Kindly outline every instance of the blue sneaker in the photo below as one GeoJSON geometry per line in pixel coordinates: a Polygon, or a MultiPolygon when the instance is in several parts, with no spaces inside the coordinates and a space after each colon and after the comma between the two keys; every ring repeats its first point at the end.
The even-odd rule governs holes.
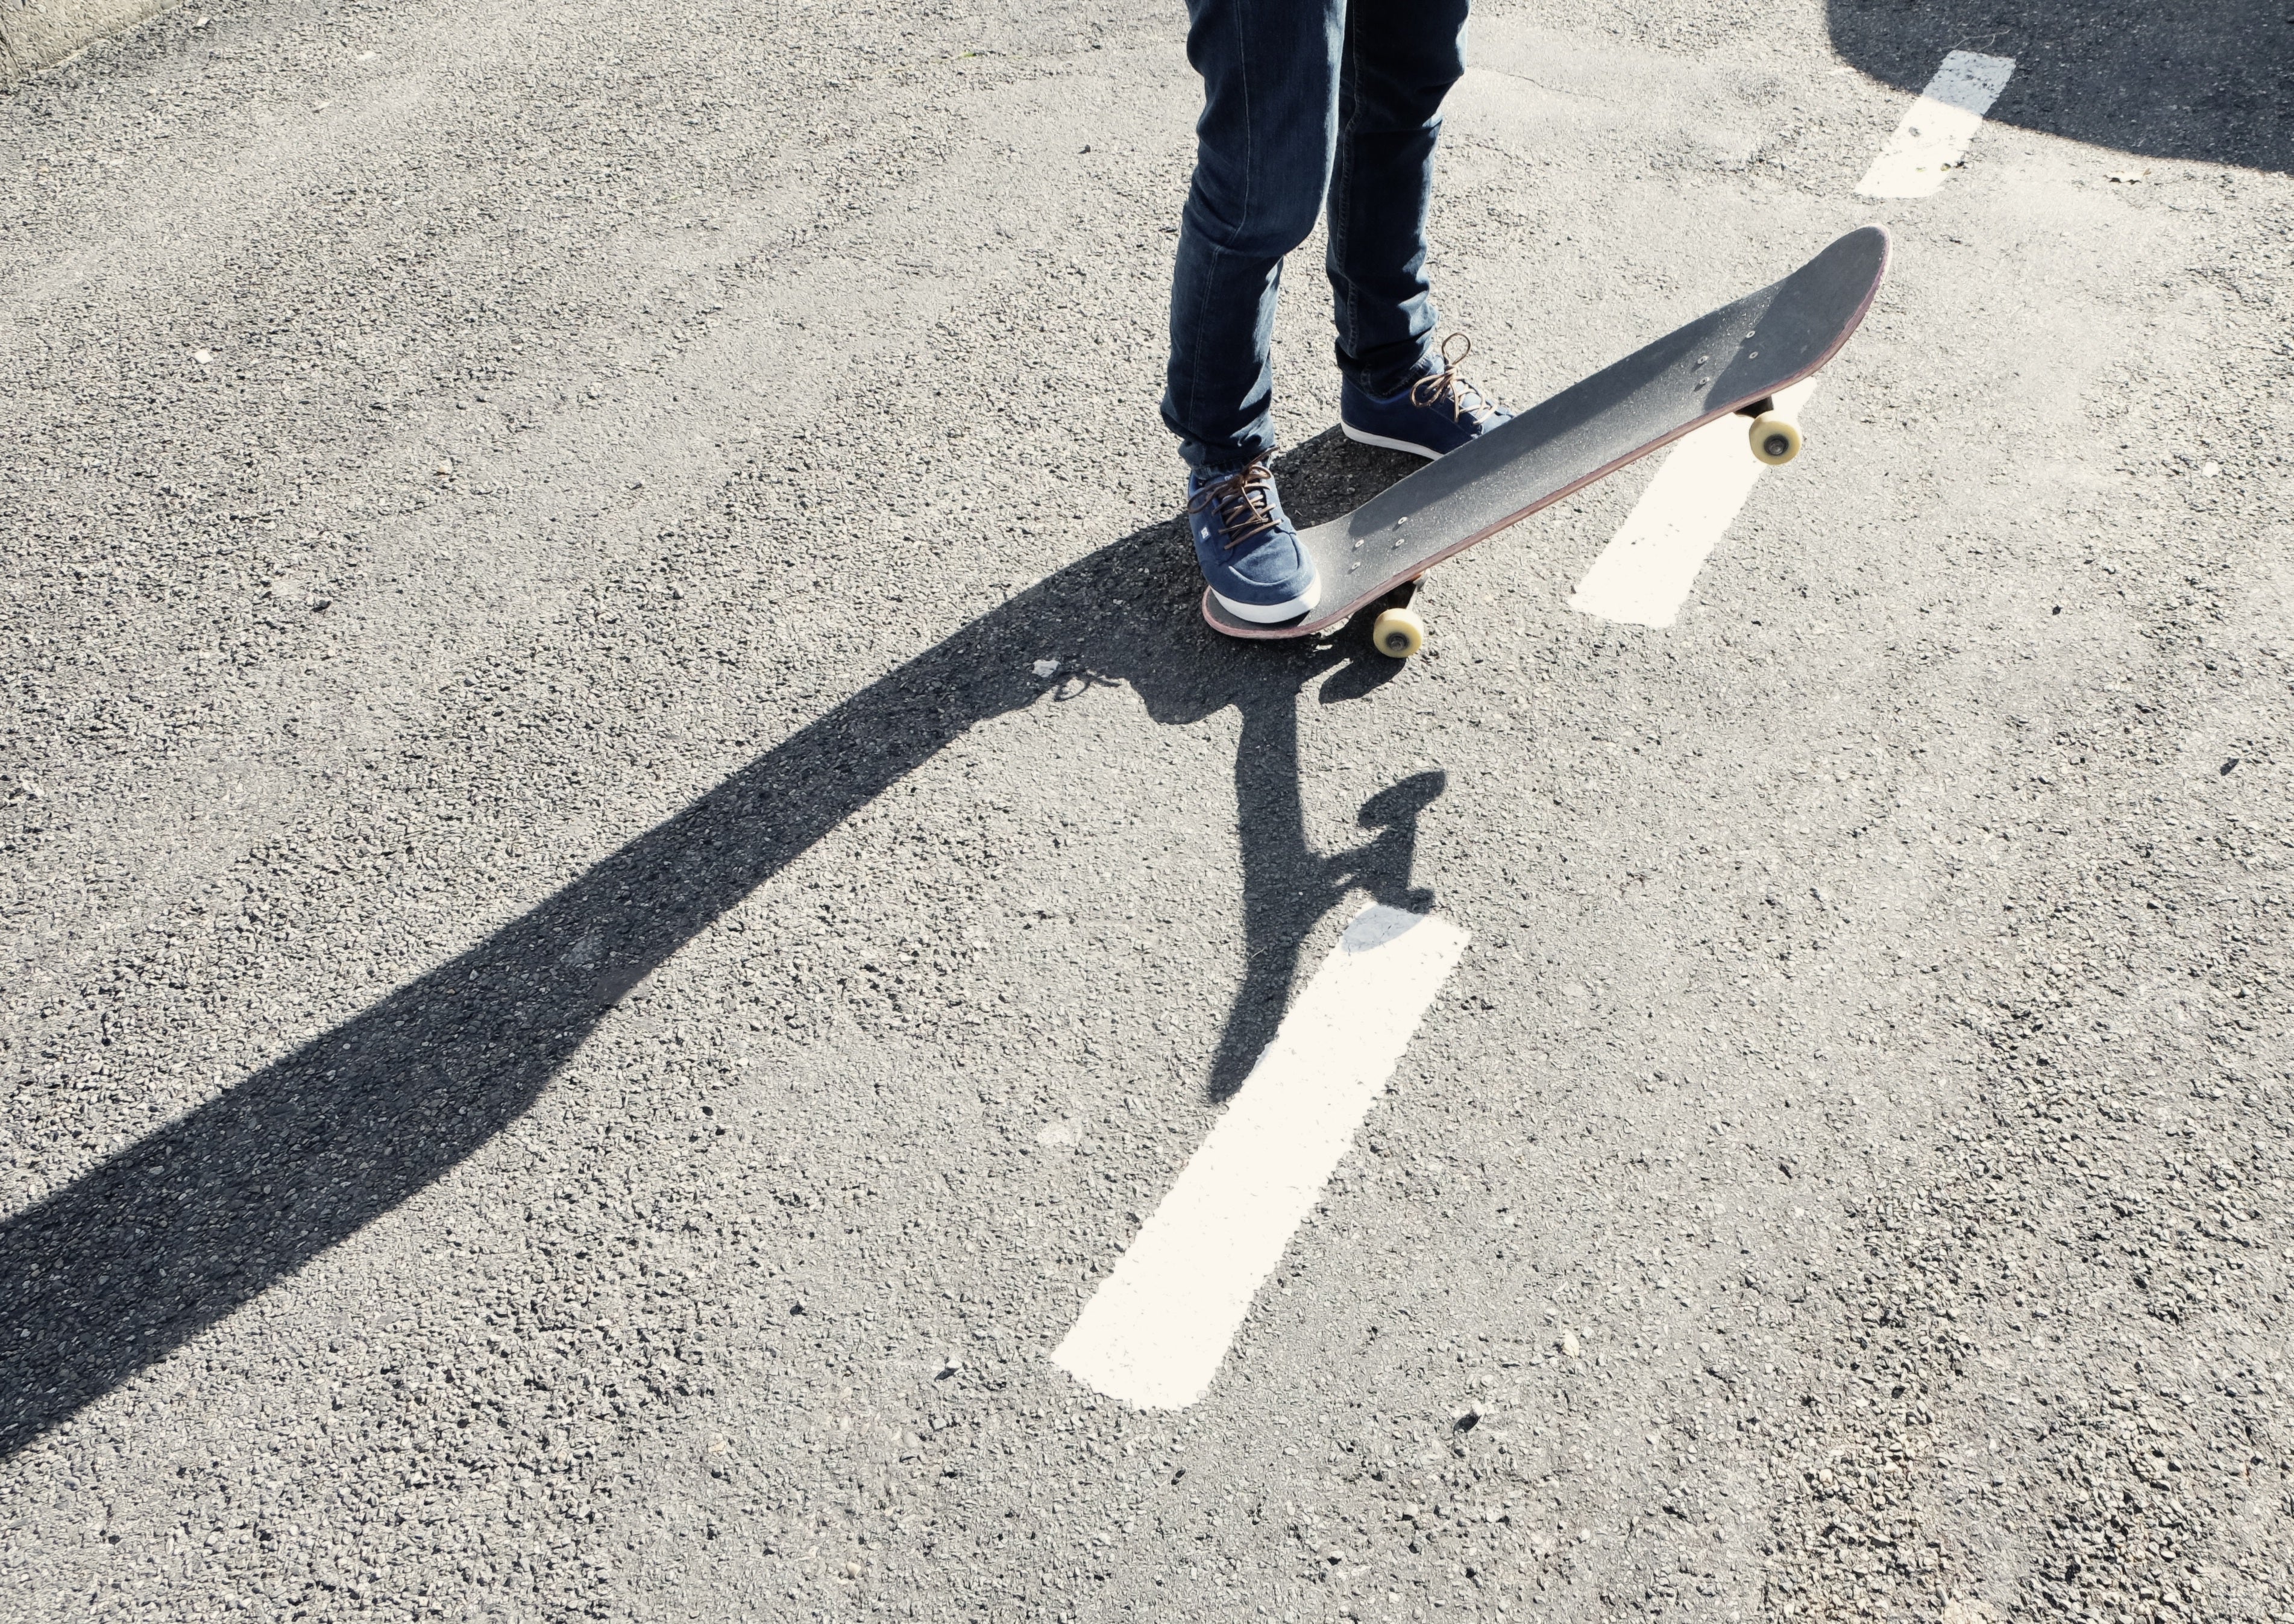
{"type": "Polygon", "coordinates": [[[1189,479],[1186,509],[1200,567],[1215,597],[1235,617],[1256,623],[1269,624],[1293,620],[1313,610],[1319,598],[1320,586],[1313,563],[1301,547],[1294,526],[1282,510],[1270,471],[1262,460],[1238,470],[1195,471],[1189,479]]]}
{"type": "Polygon", "coordinates": [[[1511,418],[1512,414],[1497,407],[1462,378],[1458,369],[1470,350],[1470,339],[1453,332],[1442,343],[1440,369],[1428,370],[1393,395],[1374,397],[1348,378],[1342,383],[1340,417],[1344,434],[1357,442],[1436,459],[1511,418]],[[1450,353],[1452,342],[1460,345],[1454,357],[1450,353]]]}

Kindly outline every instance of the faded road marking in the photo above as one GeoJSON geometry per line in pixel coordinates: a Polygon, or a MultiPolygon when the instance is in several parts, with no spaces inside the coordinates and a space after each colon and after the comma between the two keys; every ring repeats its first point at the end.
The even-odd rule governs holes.
{"type": "MultiPolygon", "coordinates": [[[[1622,528],[1600,554],[1571,597],[1571,608],[1618,622],[1659,628],[1672,625],[1702,566],[1746,500],[1764,467],[1749,451],[1745,421],[1732,415],[1685,436],[1669,454],[1622,528]]],[[[2013,75],[2014,59],[1956,51],[1949,53],[1857,188],[1864,195],[1886,198],[1922,197],[1935,191],[1948,169],[1958,164],[1987,111],[2013,75]]],[[[1777,393],[1778,409],[1794,417],[1815,386],[1812,378],[1777,393]]]]}
{"type": "MultiPolygon", "coordinates": [[[[1732,413],[1684,436],[1668,454],[1625,522],[1596,560],[1569,600],[1571,608],[1615,621],[1658,628],[1672,626],[1703,564],[1739,511],[1766,467],[1752,454],[1748,418],[1732,413]]],[[[1777,393],[1777,409],[1795,418],[1815,389],[1812,378],[1777,393]]]]}
{"type": "Polygon", "coordinates": [[[2014,59],[1955,50],[1949,53],[1856,189],[1860,195],[1890,199],[1930,196],[1940,187],[1948,171],[1960,164],[1987,111],[2013,76],[2014,59]]]}

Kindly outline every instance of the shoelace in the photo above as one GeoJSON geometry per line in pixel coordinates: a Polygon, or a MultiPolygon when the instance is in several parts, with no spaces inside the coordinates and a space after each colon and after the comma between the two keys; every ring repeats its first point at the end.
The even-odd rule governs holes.
{"type": "Polygon", "coordinates": [[[1468,335],[1454,331],[1444,337],[1439,352],[1444,368],[1418,380],[1409,390],[1411,403],[1426,408],[1446,402],[1455,420],[1479,419],[1494,409],[1491,403],[1460,377],[1460,367],[1470,353],[1471,340],[1468,335]],[[1453,343],[1459,346],[1454,356],[1450,353],[1453,343]]]}
{"type": "Polygon", "coordinates": [[[1273,491],[1271,473],[1262,459],[1254,462],[1216,483],[1204,487],[1189,500],[1186,510],[1191,516],[1216,509],[1216,517],[1228,532],[1224,546],[1229,551],[1242,542],[1278,526],[1270,505],[1273,491]]]}

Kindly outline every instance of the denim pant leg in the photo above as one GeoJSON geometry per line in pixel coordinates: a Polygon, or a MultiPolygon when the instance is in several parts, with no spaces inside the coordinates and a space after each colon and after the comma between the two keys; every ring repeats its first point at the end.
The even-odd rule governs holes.
{"type": "Polygon", "coordinates": [[[1177,244],[1170,320],[1172,348],[1161,416],[1181,442],[1182,455],[1193,467],[1229,468],[1272,451],[1270,339],[1283,256],[1308,237],[1322,209],[1337,127],[1338,61],[1345,36],[1346,0],[1189,0],[1188,57],[1205,82],[1205,107],[1197,126],[1199,154],[1177,244]]]}
{"type": "Polygon", "coordinates": [[[1338,86],[1338,129],[1329,195],[1328,272],[1333,287],[1338,368],[1372,394],[1390,394],[1423,362],[1436,321],[1426,275],[1426,219],[1443,99],[1463,73],[1468,0],[1350,0],[1338,86]]]}

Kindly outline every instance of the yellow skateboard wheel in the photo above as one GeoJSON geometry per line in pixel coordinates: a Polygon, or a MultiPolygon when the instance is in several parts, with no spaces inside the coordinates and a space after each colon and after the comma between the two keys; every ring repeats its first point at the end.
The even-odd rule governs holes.
{"type": "Polygon", "coordinates": [[[1764,464],[1780,466],[1792,461],[1799,453],[1803,443],[1800,427],[1790,418],[1772,410],[1761,413],[1753,418],[1749,430],[1750,445],[1754,456],[1764,464]]]}
{"type": "Polygon", "coordinates": [[[1381,612],[1374,622],[1371,636],[1374,646],[1382,653],[1397,659],[1408,659],[1422,648],[1427,633],[1425,622],[1414,610],[1405,607],[1391,607],[1381,612]]]}

